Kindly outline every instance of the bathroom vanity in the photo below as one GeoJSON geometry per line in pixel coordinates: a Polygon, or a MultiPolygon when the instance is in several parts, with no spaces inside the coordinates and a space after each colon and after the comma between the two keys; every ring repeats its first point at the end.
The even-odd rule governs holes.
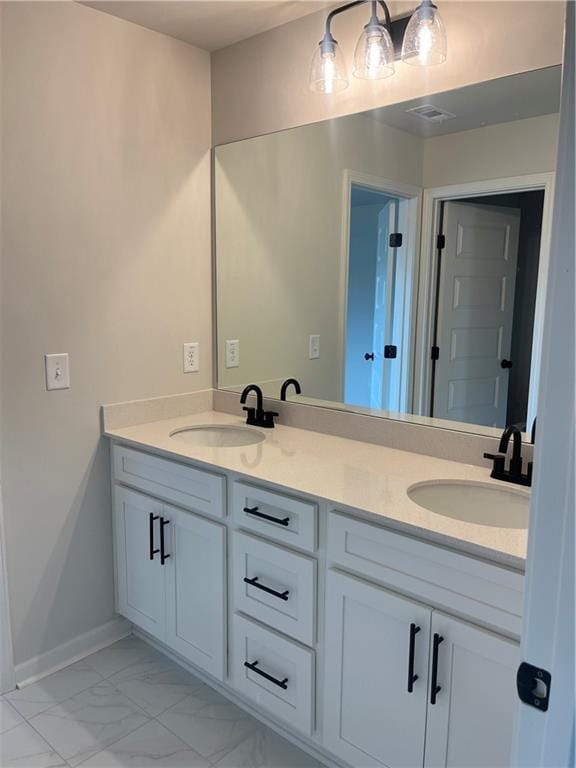
{"type": "Polygon", "coordinates": [[[487,470],[281,425],[268,431],[245,428],[238,417],[211,412],[106,431],[111,439],[117,610],[158,647],[320,759],[352,766],[508,766],[516,699],[515,675],[518,664],[526,545],[527,493],[489,479],[487,470]],[[489,521],[457,519],[459,505],[480,515],[484,504],[489,521]],[[428,510],[421,504],[446,504],[446,514],[428,510]],[[500,528],[493,514],[503,504],[500,528]],[[476,492],[489,495],[475,505],[476,492]],[[460,493],[471,502],[462,504],[460,493]]]}

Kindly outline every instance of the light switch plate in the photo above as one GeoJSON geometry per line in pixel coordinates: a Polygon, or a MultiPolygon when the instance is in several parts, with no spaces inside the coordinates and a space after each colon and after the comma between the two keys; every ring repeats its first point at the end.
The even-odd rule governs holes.
{"type": "Polygon", "coordinates": [[[309,359],[316,359],[320,358],[320,335],[309,335],[309,359]]]}
{"type": "Polygon", "coordinates": [[[226,340],[226,368],[235,368],[239,367],[240,363],[240,344],[239,340],[226,340]]]}
{"type": "Polygon", "coordinates": [[[68,353],[59,353],[57,354],[49,354],[45,355],[45,364],[46,386],[47,390],[53,390],[66,389],[70,388],[69,359],[68,353]]]}
{"type": "Polygon", "coordinates": [[[198,372],[200,368],[199,351],[199,342],[192,342],[183,344],[183,365],[184,373],[191,373],[198,372]]]}

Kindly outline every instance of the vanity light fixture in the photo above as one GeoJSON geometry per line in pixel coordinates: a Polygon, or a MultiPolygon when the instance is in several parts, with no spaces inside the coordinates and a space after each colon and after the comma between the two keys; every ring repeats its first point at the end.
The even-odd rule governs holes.
{"type": "Polygon", "coordinates": [[[423,66],[443,63],[448,55],[445,29],[437,8],[431,0],[423,0],[409,19],[405,17],[392,22],[385,0],[355,0],[331,11],[326,19],[324,36],[317,46],[311,65],[309,84],[311,90],[325,94],[331,94],[345,89],[349,84],[343,55],[331,31],[331,24],[334,16],[370,1],[371,11],[369,21],[364,27],[355,48],[352,73],[357,78],[371,80],[383,79],[395,73],[395,48],[400,49],[399,38],[404,30],[401,52],[401,59],[407,64],[423,66]],[[379,7],[384,12],[384,21],[378,17],[379,7]]]}

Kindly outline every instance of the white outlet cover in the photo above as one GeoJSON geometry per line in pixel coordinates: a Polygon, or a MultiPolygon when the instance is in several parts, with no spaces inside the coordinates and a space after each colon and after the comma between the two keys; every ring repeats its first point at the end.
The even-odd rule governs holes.
{"type": "Polygon", "coordinates": [[[309,335],[309,359],[316,359],[320,358],[320,335],[309,335]]]}
{"type": "Polygon", "coordinates": [[[59,353],[57,354],[49,354],[45,355],[45,366],[46,386],[47,390],[70,389],[69,357],[68,353],[59,353]]]}
{"type": "Polygon", "coordinates": [[[183,367],[184,373],[193,373],[198,372],[200,368],[199,349],[199,342],[192,342],[183,344],[183,367]]]}
{"type": "Polygon", "coordinates": [[[226,368],[236,368],[240,366],[240,340],[226,340],[225,353],[226,361],[225,359],[226,368]]]}

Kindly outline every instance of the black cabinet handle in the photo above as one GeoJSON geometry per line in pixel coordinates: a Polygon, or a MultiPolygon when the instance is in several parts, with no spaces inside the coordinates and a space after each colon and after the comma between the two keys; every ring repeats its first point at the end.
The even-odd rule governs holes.
{"type": "Polygon", "coordinates": [[[513,367],[513,363],[511,360],[503,359],[500,364],[502,369],[509,369],[513,367]]]}
{"type": "Polygon", "coordinates": [[[409,653],[408,672],[408,680],[407,689],[409,693],[413,693],[413,685],[419,678],[418,674],[414,674],[415,639],[417,634],[421,628],[412,622],[410,626],[409,653]]]}
{"type": "Polygon", "coordinates": [[[258,582],[258,577],[250,578],[246,577],[242,580],[246,583],[252,586],[276,597],[287,602],[289,594],[289,590],[285,590],[284,592],[279,592],[273,589],[262,584],[258,582]]]}
{"type": "Polygon", "coordinates": [[[437,683],[438,673],[438,653],[439,645],[443,642],[444,638],[438,634],[434,632],[433,639],[432,673],[431,686],[430,704],[435,706],[437,695],[442,689],[437,683]]]}
{"type": "Polygon", "coordinates": [[[246,513],[254,516],[283,526],[288,527],[290,521],[290,517],[286,517],[282,519],[271,516],[264,513],[260,512],[258,507],[244,507],[243,511],[246,513]]]}
{"type": "Polygon", "coordinates": [[[170,558],[170,554],[166,554],[165,549],[165,541],[164,528],[171,522],[163,517],[161,517],[160,522],[160,559],[161,565],[164,565],[165,561],[170,558]]]}
{"type": "Polygon", "coordinates": [[[374,353],[365,353],[364,355],[364,359],[367,361],[374,361],[375,357],[374,353]]]}
{"type": "Polygon", "coordinates": [[[149,558],[152,562],[154,559],[155,554],[161,550],[154,548],[154,523],[159,517],[159,516],[149,512],[149,558]]]}
{"type": "Polygon", "coordinates": [[[276,685],[286,691],[288,687],[288,678],[284,678],[283,680],[279,680],[258,668],[258,660],[250,663],[246,661],[244,662],[244,666],[259,675],[276,685]]]}

